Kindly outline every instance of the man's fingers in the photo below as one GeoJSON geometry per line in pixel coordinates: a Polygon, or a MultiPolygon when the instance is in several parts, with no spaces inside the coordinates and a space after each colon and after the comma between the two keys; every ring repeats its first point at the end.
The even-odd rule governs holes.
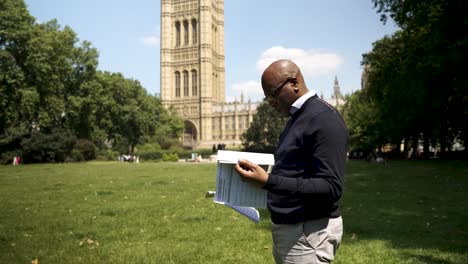
{"type": "Polygon", "coordinates": [[[256,164],[244,159],[239,159],[238,161],[238,165],[243,168],[247,170],[253,171],[255,169],[256,165],[256,164]]]}
{"type": "Polygon", "coordinates": [[[260,184],[264,186],[268,177],[268,175],[264,169],[256,164],[244,159],[239,159],[237,164],[235,165],[235,169],[239,174],[242,180],[244,181],[255,182],[260,184]]]}

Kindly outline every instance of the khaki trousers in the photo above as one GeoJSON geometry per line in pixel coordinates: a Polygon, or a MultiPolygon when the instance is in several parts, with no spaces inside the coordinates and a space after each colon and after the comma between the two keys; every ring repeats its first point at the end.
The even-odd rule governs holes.
{"type": "Polygon", "coordinates": [[[333,260],[342,238],[343,230],[342,217],[336,218],[325,218],[314,220],[310,220],[296,224],[272,224],[273,251],[273,255],[277,264],[297,263],[306,264],[329,263],[333,260]]]}

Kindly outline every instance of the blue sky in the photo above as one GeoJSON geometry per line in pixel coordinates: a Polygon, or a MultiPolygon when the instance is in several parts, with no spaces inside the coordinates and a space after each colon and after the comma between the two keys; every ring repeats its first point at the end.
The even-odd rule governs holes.
{"type": "MultiPolygon", "coordinates": [[[[255,101],[263,97],[259,82],[262,71],[271,61],[281,58],[289,58],[296,62],[301,68],[308,87],[327,98],[332,94],[334,77],[338,76],[342,93],[350,93],[360,88],[361,64],[362,54],[371,50],[373,42],[392,33],[397,29],[392,21],[383,26],[370,0],[225,0],[225,46],[226,98],[228,102],[240,97],[241,90],[248,97],[255,101]]],[[[160,1],[150,0],[82,0],[78,1],[52,0],[26,0],[29,11],[40,23],[56,18],[61,26],[68,25],[76,32],[80,40],[90,41],[99,52],[99,69],[114,72],[122,72],[127,78],[138,79],[150,94],[159,93],[160,82],[159,57],[160,15],[160,1]]]]}

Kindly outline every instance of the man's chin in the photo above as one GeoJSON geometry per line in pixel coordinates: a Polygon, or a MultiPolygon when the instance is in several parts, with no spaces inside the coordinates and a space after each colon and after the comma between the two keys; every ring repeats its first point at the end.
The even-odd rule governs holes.
{"type": "Polygon", "coordinates": [[[290,113],[289,115],[289,111],[285,111],[277,110],[279,114],[283,117],[289,117],[290,113]]]}
{"type": "Polygon", "coordinates": [[[275,110],[280,116],[284,116],[285,114],[285,112],[278,108],[275,108],[275,110]]]}
{"type": "Polygon", "coordinates": [[[286,111],[276,107],[273,107],[278,114],[283,117],[289,117],[289,111],[286,111]]]}

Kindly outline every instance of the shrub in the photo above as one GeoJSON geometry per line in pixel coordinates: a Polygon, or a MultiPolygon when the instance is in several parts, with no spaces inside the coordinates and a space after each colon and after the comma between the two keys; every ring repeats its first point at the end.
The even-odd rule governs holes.
{"type": "Polygon", "coordinates": [[[139,146],[137,146],[136,155],[139,156],[140,160],[144,161],[145,160],[161,160],[162,158],[163,152],[160,146],[157,142],[151,142],[153,143],[149,143],[139,146]]]}
{"type": "Polygon", "coordinates": [[[42,133],[41,131],[34,131],[29,138],[25,138],[21,141],[21,145],[23,148],[23,157],[25,163],[46,162],[64,162],[69,157],[76,142],[76,137],[69,130],[59,129],[55,129],[49,134],[42,133]]]}
{"type": "Polygon", "coordinates": [[[21,156],[18,153],[18,151],[6,151],[8,152],[1,153],[0,156],[0,164],[12,164],[14,156],[21,156]]]}
{"type": "Polygon", "coordinates": [[[106,148],[97,151],[96,158],[97,160],[106,161],[116,160],[119,155],[120,154],[116,151],[112,151],[114,150],[106,148]]]}
{"type": "Polygon", "coordinates": [[[13,160],[13,157],[18,156],[22,156],[22,152],[21,141],[25,138],[29,136],[29,128],[23,125],[18,126],[20,127],[14,127],[6,128],[0,136],[0,164],[11,164],[13,160]]]}
{"type": "Polygon", "coordinates": [[[163,153],[160,151],[156,151],[152,152],[148,152],[140,153],[138,155],[142,161],[147,160],[161,160],[163,157],[163,153]]]}
{"type": "Polygon", "coordinates": [[[191,154],[192,151],[187,150],[180,146],[174,145],[176,146],[172,146],[168,151],[167,149],[166,153],[175,153],[180,158],[185,158],[183,159],[190,158],[191,154]]]}
{"type": "Polygon", "coordinates": [[[175,153],[164,153],[162,156],[163,161],[178,161],[179,159],[178,155],[175,153]]]}
{"type": "Polygon", "coordinates": [[[143,145],[138,145],[136,148],[136,153],[138,154],[148,152],[159,152],[161,151],[161,147],[157,142],[153,142],[151,143],[147,143],[143,145]]]}
{"type": "Polygon", "coordinates": [[[77,149],[73,149],[71,153],[71,161],[80,162],[85,160],[82,153],[78,150],[77,149]]]}
{"type": "Polygon", "coordinates": [[[202,156],[204,158],[209,158],[213,153],[212,149],[199,149],[192,151],[196,153],[197,153],[197,154],[202,156]]]}
{"type": "Polygon", "coordinates": [[[75,161],[83,161],[94,160],[96,157],[96,148],[93,142],[89,140],[83,139],[79,139],[76,143],[73,150],[72,155],[72,159],[75,161]],[[76,156],[75,151],[78,151],[81,155],[81,160],[75,160],[74,156],[76,156]]]}

